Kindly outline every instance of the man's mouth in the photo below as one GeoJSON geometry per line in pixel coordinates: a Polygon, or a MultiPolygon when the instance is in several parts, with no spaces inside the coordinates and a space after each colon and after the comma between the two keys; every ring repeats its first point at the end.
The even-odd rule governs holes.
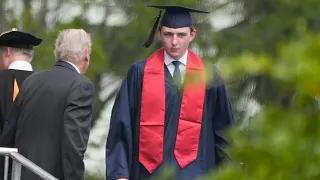
{"type": "Polygon", "coordinates": [[[173,52],[175,52],[179,50],[178,48],[171,48],[170,50],[173,52]]]}

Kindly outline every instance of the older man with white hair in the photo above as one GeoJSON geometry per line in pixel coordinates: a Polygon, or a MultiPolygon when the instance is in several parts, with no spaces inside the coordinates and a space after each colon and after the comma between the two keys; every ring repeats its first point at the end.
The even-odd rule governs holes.
{"type": "MultiPolygon", "coordinates": [[[[56,64],[52,68],[32,75],[26,80],[22,86],[14,104],[7,123],[4,127],[3,134],[0,142],[0,146],[5,147],[13,147],[18,148],[19,152],[33,162],[60,180],[83,180],[85,168],[83,160],[87,145],[90,131],[92,114],[92,105],[94,100],[95,92],[94,85],[83,75],[87,70],[90,62],[91,42],[90,34],[81,29],[68,29],[60,32],[55,45],[56,64]]],[[[22,169],[21,180],[41,180],[35,174],[26,169],[22,169]]]]}

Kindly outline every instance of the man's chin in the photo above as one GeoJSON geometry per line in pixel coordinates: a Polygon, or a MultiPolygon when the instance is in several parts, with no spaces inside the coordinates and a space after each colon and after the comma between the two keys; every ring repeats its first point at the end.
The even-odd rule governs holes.
{"type": "Polygon", "coordinates": [[[178,52],[172,51],[171,50],[169,54],[172,58],[177,59],[181,56],[179,52],[177,51],[178,52]]]}

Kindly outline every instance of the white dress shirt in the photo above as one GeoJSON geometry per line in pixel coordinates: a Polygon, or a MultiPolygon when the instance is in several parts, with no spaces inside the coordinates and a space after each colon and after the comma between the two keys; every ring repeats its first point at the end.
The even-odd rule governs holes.
{"type": "Polygon", "coordinates": [[[16,70],[27,71],[33,71],[32,65],[28,62],[20,60],[18,60],[13,62],[9,65],[8,69],[16,70]]]}
{"type": "MultiPolygon", "coordinates": [[[[165,50],[164,53],[164,61],[172,77],[175,69],[175,68],[174,64],[171,62],[176,61],[176,60],[169,56],[165,50]]],[[[187,59],[188,51],[186,51],[184,55],[179,59],[177,60],[181,62],[179,66],[179,67],[181,74],[181,80],[184,81],[184,76],[186,71],[187,59]]]]}
{"type": "Polygon", "coordinates": [[[80,71],[77,66],[72,63],[68,61],[64,61],[66,62],[73,66],[80,75],[80,71]]]}

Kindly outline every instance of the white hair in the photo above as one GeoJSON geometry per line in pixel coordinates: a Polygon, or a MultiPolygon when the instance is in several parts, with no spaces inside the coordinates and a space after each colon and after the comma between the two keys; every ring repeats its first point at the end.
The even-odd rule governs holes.
{"type": "Polygon", "coordinates": [[[19,48],[12,47],[0,46],[0,53],[4,52],[6,48],[9,48],[14,56],[23,55],[27,57],[27,59],[25,59],[29,62],[31,62],[34,56],[34,50],[31,49],[19,48]]]}
{"type": "Polygon", "coordinates": [[[13,55],[22,55],[20,54],[27,56],[29,60],[29,62],[31,62],[33,58],[34,54],[34,50],[30,49],[18,48],[11,48],[13,55]]]}
{"type": "Polygon", "coordinates": [[[55,43],[55,49],[54,53],[56,58],[56,60],[64,60],[69,61],[76,64],[78,62],[84,59],[85,53],[86,48],[87,49],[91,52],[91,46],[92,44],[90,34],[89,34],[82,29],[68,29],[60,31],[59,35],[55,43]]]}

